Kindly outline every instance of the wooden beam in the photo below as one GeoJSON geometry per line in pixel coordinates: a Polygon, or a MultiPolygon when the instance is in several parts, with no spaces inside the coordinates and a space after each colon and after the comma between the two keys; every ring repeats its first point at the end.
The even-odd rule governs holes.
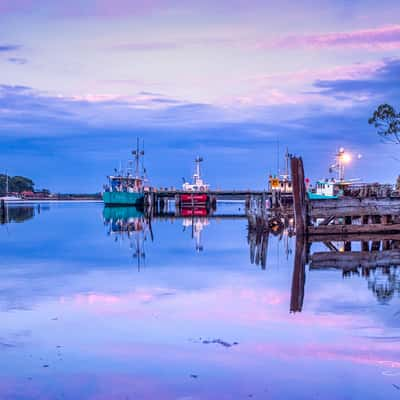
{"type": "Polygon", "coordinates": [[[367,252],[363,251],[357,252],[322,252],[314,253],[311,257],[310,269],[316,269],[333,268],[349,270],[360,267],[368,268],[381,267],[387,267],[400,264],[400,249],[396,249],[394,250],[387,250],[372,252],[367,252]]]}
{"type": "Polygon", "coordinates": [[[400,198],[348,198],[344,198],[324,200],[313,200],[309,201],[309,213],[311,218],[325,218],[350,216],[357,217],[371,215],[400,215],[400,198]]]}
{"type": "Polygon", "coordinates": [[[400,224],[369,224],[367,225],[329,225],[325,226],[309,227],[308,232],[310,236],[315,235],[340,235],[355,234],[359,234],[366,233],[364,234],[387,233],[400,233],[400,224]]]}
{"type": "Polygon", "coordinates": [[[313,234],[312,236],[308,236],[308,242],[312,243],[317,242],[325,242],[329,241],[333,242],[338,241],[362,241],[367,242],[377,240],[391,240],[400,241],[400,232],[396,233],[373,233],[375,234],[367,233],[355,233],[345,234],[341,233],[337,234],[313,234]]]}

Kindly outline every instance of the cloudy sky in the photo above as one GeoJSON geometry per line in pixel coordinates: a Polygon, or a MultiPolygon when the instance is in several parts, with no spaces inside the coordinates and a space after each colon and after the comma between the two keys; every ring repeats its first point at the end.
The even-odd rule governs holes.
{"type": "Polygon", "coordinates": [[[219,1],[117,0],[0,0],[0,168],[14,175],[28,175],[40,186],[59,191],[89,192],[100,190],[105,178],[120,161],[126,161],[138,135],[145,140],[147,169],[154,185],[161,186],[177,186],[192,173],[192,159],[198,154],[203,154],[205,178],[215,187],[265,187],[268,174],[277,170],[278,163],[287,145],[290,152],[304,156],[307,175],[314,179],[326,177],[335,150],[341,145],[364,157],[349,168],[347,177],[358,177],[370,181],[392,182],[400,171],[400,155],[396,145],[383,143],[366,121],[378,104],[388,102],[400,109],[400,5],[398,0],[369,1],[320,0],[317,7],[315,1],[223,0],[219,1]]]}

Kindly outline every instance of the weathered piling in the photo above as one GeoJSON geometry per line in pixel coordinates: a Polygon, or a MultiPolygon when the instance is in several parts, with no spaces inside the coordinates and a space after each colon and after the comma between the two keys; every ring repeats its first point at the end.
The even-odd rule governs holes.
{"type": "Polygon", "coordinates": [[[301,158],[293,157],[291,159],[291,172],[292,176],[293,196],[294,211],[296,230],[296,235],[306,235],[307,233],[308,221],[306,192],[304,171],[303,162],[301,158]]]}

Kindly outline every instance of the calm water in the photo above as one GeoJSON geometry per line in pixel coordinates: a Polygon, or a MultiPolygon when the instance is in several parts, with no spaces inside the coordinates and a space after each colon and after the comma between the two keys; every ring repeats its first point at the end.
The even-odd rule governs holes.
{"type": "MultiPolygon", "coordinates": [[[[290,312],[295,246],[295,238],[269,236],[266,269],[251,263],[246,219],[202,220],[193,226],[190,220],[153,220],[151,226],[144,226],[131,215],[127,225],[104,221],[102,204],[55,204],[15,209],[8,215],[12,223],[0,225],[1,256],[0,261],[0,399],[7,399],[271,399],[400,399],[400,277],[396,270],[375,270],[367,277],[354,274],[344,277],[341,270],[306,270],[302,312],[290,312]],[[131,232],[117,233],[129,226],[131,232]]],[[[238,204],[219,208],[227,212],[238,212],[238,204]]]]}

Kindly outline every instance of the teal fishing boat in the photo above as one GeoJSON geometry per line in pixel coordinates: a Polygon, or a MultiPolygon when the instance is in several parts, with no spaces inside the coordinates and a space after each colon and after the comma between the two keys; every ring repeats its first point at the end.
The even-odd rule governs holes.
{"type": "Polygon", "coordinates": [[[134,156],[135,160],[128,161],[128,166],[124,172],[121,167],[119,170],[115,170],[115,175],[108,176],[108,184],[104,186],[103,196],[103,200],[106,206],[131,206],[142,207],[144,203],[144,198],[146,189],[145,184],[146,180],[145,171],[142,164],[142,173],[140,173],[140,160],[144,155],[144,151],[139,149],[139,138],[137,141],[137,149],[131,152],[134,156]],[[132,166],[135,161],[135,172],[133,173],[132,166]]]}

